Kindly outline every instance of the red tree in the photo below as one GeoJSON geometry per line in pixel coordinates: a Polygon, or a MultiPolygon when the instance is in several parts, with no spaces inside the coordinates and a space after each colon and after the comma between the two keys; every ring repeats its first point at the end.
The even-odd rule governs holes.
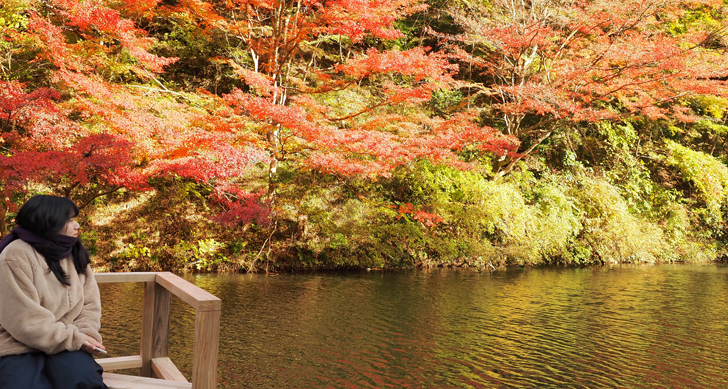
{"type": "Polygon", "coordinates": [[[122,187],[139,187],[145,185],[143,178],[133,171],[129,142],[112,135],[100,134],[90,134],[87,130],[68,119],[54,101],[59,97],[58,93],[50,89],[41,89],[26,94],[18,82],[0,82],[0,143],[4,146],[0,161],[0,190],[6,203],[0,218],[4,223],[6,211],[14,209],[12,200],[16,195],[26,192],[34,185],[43,185],[69,197],[75,196],[82,207],[95,198],[114,191],[122,187]]]}
{"type": "Polygon", "coordinates": [[[404,35],[393,26],[396,20],[423,9],[424,5],[413,0],[299,2],[272,0],[224,3],[182,2],[174,11],[190,13],[209,30],[221,31],[229,42],[226,52],[215,58],[230,65],[246,85],[247,89],[237,89],[225,96],[225,101],[236,109],[237,114],[251,119],[259,138],[271,157],[268,194],[273,197],[277,167],[281,161],[288,161],[305,169],[317,169],[330,173],[349,175],[386,175],[392,168],[416,158],[426,158],[461,166],[456,153],[465,144],[476,142],[484,149],[506,154],[514,140],[501,137],[492,128],[474,125],[464,115],[446,120],[423,112],[423,104],[431,101],[433,92],[458,85],[452,77],[454,69],[443,56],[424,48],[357,51],[366,36],[384,41],[400,38],[404,35]],[[356,96],[357,103],[339,100],[344,96],[356,96]],[[454,122],[465,124],[465,131],[455,129],[454,122]],[[333,45],[339,53],[335,56],[329,51],[333,45]]]}
{"type": "Polygon", "coordinates": [[[582,121],[613,120],[640,114],[651,119],[692,120],[697,116],[682,104],[686,97],[703,94],[727,95],[725,80],[728,75],[728,62],[724,48],[715,45],[726,30],[726,17],[719,12],[722,2],[713,0],[695,1],[668,0],[636,1],[601,0],[597,1],[552,0],[535,2],[514,2],[497,0],[486,6],[451,11],[452,17],[464,32],[456,35],[433,33],[451,43],[451,54],[481,82],[468,84],[471,97],[502,120],[499,125],[504,133],[518,137],[524,144],[518,155],[504,159],[499,165],[500,175],[509,173],[519,160],[530,153],[553,132],[569,128],[569,123],[582,121]],[[688,15],[717,15],[711,23],[690,22],[688,15]]]}
{"type": "MultiPolygon", "coordinates": [[[[132,21],[121,16],[121,12],[100,1],[86,2],[55,0],[48,2],[31,2],[20,28],[12,31],[3,30],[5,40],[14,45],[16,51],[36,56],[27,68],[45,72],[48,87],[26,93],[18,82],[1,83],[0,108],[4,152],[0,164],[6,199],[28,190],[28,185],[44,185],[58,193],[74,198],[82,206],[99,196],[124,188],[133,190],[146,189],[148,177],[173,174],[213,185],[227,186],[230,180],[240,176],[253,164],[266,159],[265,155],[241,140],[235,129],[235,119],[221,111],[207,95],[196,95],[169,90],[157,78],[165,67],[177,59],[160,57],[148,51],[157,40],[151,38],[132,21]]],[[[157,3],[128,2],[120,5],[123,12],[140,12],[152,10],[157,3]]],[[[13,3],[7,7],[21,6],[13,3]]]]}

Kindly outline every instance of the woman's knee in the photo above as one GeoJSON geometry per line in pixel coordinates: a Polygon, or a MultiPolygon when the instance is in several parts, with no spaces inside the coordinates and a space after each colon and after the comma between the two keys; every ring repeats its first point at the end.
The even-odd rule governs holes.
{"type": "Polygon", "coordinates": [[[0,388],[7,389],[26,389],[30,388],[39,389],[52,389],[52,386],[43,372],[45,364],[45,354],[38,352],[36,353],[27,353],[0,357],[0,388]]]}
{"type": "Polygon", "coordinates": [[[91,355],[84,351],[74,351],[72,352],[64,352],[57,354],[47,356],[44,373],[54,388],[73,389],[107,389],[102,378],[103,369],[94,359],[91,355]]]}

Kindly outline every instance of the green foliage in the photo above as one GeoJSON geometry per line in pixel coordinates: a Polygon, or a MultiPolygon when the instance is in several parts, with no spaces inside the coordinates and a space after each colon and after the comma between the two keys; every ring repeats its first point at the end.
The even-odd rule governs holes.
{"type": "Polygon", "coordinates": [[[146,246],[136,245],[132,243],[128,243],[113,254],[109,256],[107,266],[111,265],[112,269],[117,270],[131,271],[139,269],[149,269],[152,264],[156,261],[156,255],[154,258],[152,250],[146,246]]]}
{"type": "Polygon", "coordinates": [[[681,18],[665,23],[665,28],[671,35],[676,36],[686,33],[697,26],[705,28],[707,26],[713,29],[718,30],[722,27],[721,20],[724,16],[719,14],[714,14],[710,8],[706,7],[699,7],[687,11],[681,18]]]}
{"type": "Polygon", "coordinates": [[[172,247],[171,251],[175,258],[179,258],[183,264],[184,268],[191,267],[198,271],[202,270],[207,271],[215,269],[217,265],[227,260],[227,257],[221,253],[227,246],[223,243],[218,242],[214,239],[202,239],[195,242],[187,242],[183,240],[180,241],[172,247]]]}
{"type": "Polygon", "coordinates": [[[463,262],[475,266],[485,266],[486,262],[527,264],[560,261],[568,256],[568,244],[578,233],[580,225],[571,200],[555,185],[539,185],[524,196],[516,182],[495,183],[478,174],[423,161],[397,170],[391,179],[382,182],[366,199],[379,198],[385,193],[389,194],[390,203],[374,200],[348,199],[334,207],[319,197],[305,199],[308,219],[317,229],[315,239],[309,239],[304,246],[315,254],[325,253],[326,260],[342,265],[362,265],[370,267],[393,266],[462,266],[463,262]],[[428,225],[396,210],[402,204],[413,204],[416,208],[442,217],[442,224],[428,225]]]}
{"type": "Polygon", "coordinates": [[[699,236],[690,220],[693,211],[680,202],[677,192],[664,189],[662,200],[651,199],[654,213],[642,213],[631,204],[622,187],[607,180],[580,174],[552,174],[544,171],[538,177],[525,170],[495,182],[474,171],[464,171],[423,161],[396,169],[392,177],[375,183],[360,179],[340,180],[318,174],[282,174],[277,209],[279,220],[277,227],[224,231],[195,215],[205,213],[203,187],[183,182],[158,182],[159,191],[128,219],[140,222],[109,263],[112,269],[153,269],[168,268],[193,271],[208,271],[226,269],[310,269],[333,268],[472,267],[490,270],[493,266],[559,263],[574,264],[664,261],[713,258],[719,253],[714,243],[699,236]],[[442,222],[429,225],[400,209],[405,204],[442,218],[442,222]],[[271,236],[270,249],[260,252],[260,246],[266,236],[271,236]],[[164,218],[155,217],[153,227],[147,224],[148,216],[162,214],[164,218]]]}
{"type": "Polygon", "coordinates": [[[437,114],[443,117],[448,114],[454,112],[463,101],[463,94],[458,90],[445,90],[441,89],[433,92],[432,98],[430,101],[430,105],[437,114]]]}
{"type": "Polygon", "coordinates": [[[645,162],[645,158],[640,158],[652,146],[648,143],[642,145],[638,132],[640,123],[636,122],[615,123],[603,121],[596,125],[596,134],[600,137],[599,141],[604,143],[604,155],[608,158],[603,164],[609,168],[603,174],[609,179],[610,183],[617,186],[621,195],[627,202],[631,211],[644,216],[652,220],[656,220],[663,216],[662,206],[669,202],[674,200],[671,193],[653,181],[649,167],[645,162]]]}
{"type": "MultiPolygon", "coordinates": [[[[327,106],[332,107],[329,114],[332,117],[344,117],[363,110],[369,105],[373,97],[369,91],[363,88],[349,88],[341,90],[328,92],[316,96],[318,102],[327,106]]],[[[361,118],[353,120],[361,120],[361,118]]],[[[361,115],[365,117],[366,115],[361,115]]]]}
{"type": "MultiPolygon", "coordinates": [[[[357,198],[342,198],[345,193],[335,190],[312,194],[302,199],[300,211],[305,212],[306,219],[311,225],[310,231],[301,231],[303,240],[297,241],[298,259],[303,266],[320,267],[362,267],[381,268],[388,262],[397,259],[392,250],[404,249],[392,247],[382,247],[377,236],[380,227],[393,219],[393,212],[385,207],[357,198]],[[326,200],[334,200],[333,203],[326,200]]],[[[403,246],[407,245],[406,239],[403,239],[403,246]]]]}
{"type": "Polygon", "coordinates": [[[728,134],[728,128],[725,124],[721,124],[711,120],[703,120],[697,122],[694,127],[695,130],[702,134],[706,134],[714,136],[722,136],[728,134]]]}
{"type": "Polygon", "coordinates": [[[713,156],[688,148],[666,138],[665,144],[669,153],[668,164],[677,169],[684,181],[690,183],[696,197],[705,207],[701,213],[702,219],[707,225],[716,227],[721,225],[726,217],[724,209],[728,200],[728,167],[713,156]]]}
{"type": "Polygon", "coordinates": [[[87,227],[82,229],[83,231],[81,237],[82,241],[84,245],[92,256],[99,254],[99,249],[98,242],[100,238],[99,234],[94,230],[89,230],[87,227]]]}
{"type": "Polygon", "coordinates": [[[560,258],[567,263],[588,263],[590,258],[588,256],[580,257],[578,248],[573,252],[570,246],[575,242],[576,238],[583,227],[578,215],[573,199],[566,194],[563,187],[553,183],[543,183],[535,188],[534,193],[536,197],[535,205],[537,221],[537,232],[540,242],[541,252],[544,257],[552,260],[560,258]]]}
{"type": "Polygon", "coordinates": [[[160,41],[155,45],[153,53],[163,56],[180,58],[177,62],[168,67],[166,79],[175,84],[175,87],[185,90],[193,90],[202,88],[216,94],[228,93],[235,87],[242,87],[240,82],[230,66],[223,61],[215,60],[215,58],[225,53],[229,55],[241,64],[253,64],[249,52],[243,48],[232,46],[225,37],[205,30],[198,25],[197,21],[191,19],[189,14],[172,12],[168,17],[155,19],[155,24],[150,28],[154,36],[160,41]]]}
{"type": "Polygon", "coordinates": [[[583,229],[579,237],[581,241],[587,245],[594,256],[604,263],[637,262],[656,262],[662,260],[678,259],[670,254],[668,244],[661,229],[656,225],[638,217],[630,213],[628,204],[621,195],[618,189],[606,181],[582,177],[569,193],[575,198],[581,213],[583,229]]]}
{"type": "MultiPolygon", "coordinates": [[[[131,243],[129,243],[118,252],[117,257],[118,259],[127,261],[132,260],[136,261],[141,260],[145,258],[151,258],[151,251],[148,247],[144,246],[139,247],[131,243]]],[[[133,269],[134,265],[132,262],[131,266],[133,269]]]]}
{"type": "MultiPolygon", "coordinates": [[[[684,180],[673,158],[667,158],[664,143],[652,141],[671,128],[664,123],[641,119],[624,122],[603,122],[578,129],[570,134],[560,135],[542,146],[542,165],[531,159],[527,167],[539,173],[539,178],[527,185],[534,186],[539,182],[554,181],[571,197],[578,200],[575,205],[584,227],[576,239],[571,239],[567,244],[566,262],[593,262],[702,260],[719,256],[720,239],[724,234],[724,223],[706,224],[708,213],[704,201],[700,200],[692,182],[684,180]],[[642,252],[637,249],[640,244],[661,248],[642,252]],[[590,191],[585,191],[582,186],[593,186],[600,183],[590,191]],[[555,175],[548,174],[553,170],[561,171],[555,175]],[[606,180],[599,178],[599,172],[606,180]],[[585,184],[587,178],[592,184],[585,184]]],[[[695,145],[694,138],[687,130],[691,127],[683,124],[683,128],[673,127],[669,134],[675,139],[682,138],[695,145]]],[[[717,122],[705,120],[694,124],[692,131],[708,125],[718,127],[717,122]]],[[[704,181],[710,177],[700,173],[696,176],[704,181]]],[[[686,148],[673,141],[675,148],[686,148]]],[[[720,162],[720,158],[712,158],[713,162],[720,162]]],[[[707,130],[699,130],[706,134],[712,134],[707,130]]],[[[712,164],[713,168],[720,169],[719,165],[712,164]]],[[[701,167],[696,171],[706,171],[701,167]]]]}
{"type": "Polygon", "coordinates": [[[39,68],[37,64],[30,64],[36,53],[34,49],[36,42],[22,33],[27,29],[29,19],[26,10],[28,6],[26,1],[4,1],[0,7],[0,79],[5,80],[18,80],[22,82],[29,82],[33,84],[44,79],[42,75],[46,71],[39,68]]]}
{"type": "MultiPolygon", "coordinates": [[[[11,30],[19,31],[27,28],[28,22],[27,14],[19,13],[18,10],[11,6],[9,8],[4,2],[2,9],[0,12],[0,28],[2,31],[11,30]]],[[[1,42],[0,47],[8,47],[9,42],[1,42]]]]}
{"type": "Polygon", "coordinates": [[[626,151],[631,149],[639,139],[637,132],[632,122],[617,123],[605,121],[596,122],[597,131],[603,135],[610,147],[614,150],[626,151]]]}
{"type": "Polygon", "coordinates": [[[728,99],[721,97],[709,95],[699,95],[701,96],[696,96],[690,99],[690,106],[700,115],[708,115],[716,119],[722,119],[728,109],[728,99]]]}

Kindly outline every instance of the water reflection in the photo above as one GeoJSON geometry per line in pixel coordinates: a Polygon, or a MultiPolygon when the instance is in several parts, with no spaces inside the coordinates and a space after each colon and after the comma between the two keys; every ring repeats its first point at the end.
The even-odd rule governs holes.
{"type": "MultiPolygon", "coordinates": [[[[192,276],[187,279],[223,299],[219,377],[220,388],[357,388],[409,387],[456,388],[469,387],[496,388],[595,388],[728,387],[728,312],[728,268],[714,265],[667,265],[649,266],[512,270],[493,274],[449,271],[386,273],[287,275],[214,275],[192,276]]],[[[101,285],[105,306],[103,322],[106,347],[120,355],[137,354],[142,286],[101,285]]],[[[174,298],[170,356],[187,375],[190,371],[194,318],[192,311],[174,298]]]]}

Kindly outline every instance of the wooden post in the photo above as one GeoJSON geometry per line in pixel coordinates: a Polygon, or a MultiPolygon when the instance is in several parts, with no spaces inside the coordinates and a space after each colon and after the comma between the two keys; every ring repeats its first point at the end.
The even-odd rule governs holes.
{"type": "Polygon", "coordinates": [[[153,345],[154,329],[154,317],[156,294],[156,281],[149,281],[145,283],[145,289],[143,298],[142,315],[142,322],[140,346],[140,354],[142,361],[140,375],[144,377],[151,377],[151,362],[153,345]]]}
{"type": "Polygon", "coordinates": [[[195,326],[195,336],[193,356],[193,362],[192,385],[194,389],[215,389],[217,386],[217,372],[218,368],[220,309],[215,310],[201,311],[196,311],[195,326]]]}
{"type": "Polygon", "coordinates": [[[151,360],[155,358],[168,356],[169,335],[169,331],[171,316],[171,295],[169,291],[155,282],[145,282],[145,290],[143,302],[141,343],[140,348],[140,353],[142,360],[142,364],[140,375],[146,377],[152,377],[152,369],[151,360]]]}
{"type": "Polygon", "coordinates": [[[168,357],[170,323],[171,319],[171,293],[162,286],[155,282],[155,304],[154,317],[153,344],[151,352],[151,358],[168,357]]]}

